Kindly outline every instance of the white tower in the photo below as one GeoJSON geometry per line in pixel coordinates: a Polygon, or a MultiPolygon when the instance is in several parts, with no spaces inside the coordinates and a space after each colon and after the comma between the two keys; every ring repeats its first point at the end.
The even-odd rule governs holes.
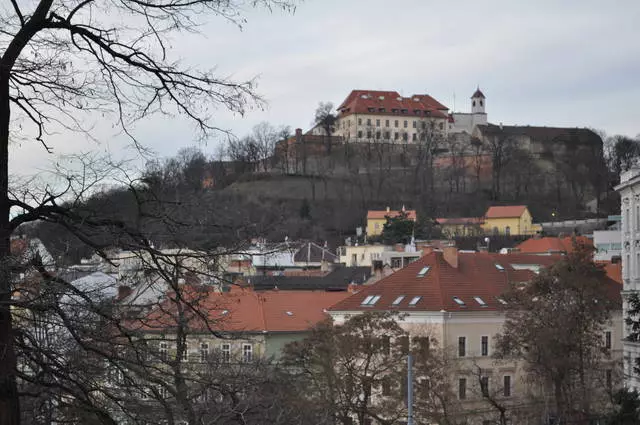
{"type": "Polygon", "coordinates": [[[478,87],[474,93],[471,98],[472,102],[472,111],[471,109],[472,114],[485,114],[485,103],[486,98],[482,92],[478,87]]]}

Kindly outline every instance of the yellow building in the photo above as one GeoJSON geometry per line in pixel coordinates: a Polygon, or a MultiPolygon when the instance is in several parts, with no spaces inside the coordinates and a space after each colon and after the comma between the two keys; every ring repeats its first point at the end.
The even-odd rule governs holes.
{"type": "Polygon", "coordinates": [[[397,217],[404,213],[407,215],[407,219],[415,222],[417,219],[417,215],[415,210],[405,210],[404,208],[400,211],[390,210],[388,206],[387,209],[382,211],[376,210],[369,210],[367,216],[367,233],[368,237],[381,235],[384,227],[387,221],[387,217],[397,217]]]}
{"type": "Polygon", "coordinates": [[[494,206],[490,207],[485,214],[483,227],[485,234],[492,235],[535,235],[538,230],[537,226],[533,224],[531,215],[527,207],[523,205],[517,206],[494,206]]]}

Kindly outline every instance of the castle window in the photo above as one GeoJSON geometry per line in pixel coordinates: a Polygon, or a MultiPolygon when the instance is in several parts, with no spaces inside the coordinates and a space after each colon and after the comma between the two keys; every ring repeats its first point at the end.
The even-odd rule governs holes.
{"type": "Polygon", "coordinates": [[[417,141],[417,133],[413,133],[412,138],[413,141],[417,141]]]}
{"type": "Polygon", "coordinates": [[[388,127],[389,127],[390,121],[389,120],[385,120],[385,126],[388,127]]]}
{"type": "Polygon", "coordinates": [[[404,128],[408,128],[408,121],[406,120],[404,120],[404,124],[403,122],[404,128]]]}
{"type": "Polygon", "coordinates": [[[439,129],[442,130],[443,130],[444,125],[441,121],[439,124],[439,129]]]}
{"type": "Polygon", "coordinates": [[[418,122],[414,121],[412,123],[413,128],[417,128],[417,123],[418,122]]]}
{"type": "Polygon", "coordinates": [[[482,100],[478,101],[480,102],[480,106],[483,106],[483,101],[482,100]]]}
{"type": "Polygon", "coordinates": [[[363,133],[362,131],[358,131],[357,134],[357,136],[358,138],[362,138],[363,133]]]}
{"type": "Polygon", "coordinates": [[[367,119],[367,126],[371,126],[371,119],[367,119]]]}
{"type": "Polygon", "coordinates": [[[362,125],[362,118],[358,118],[358,125],[362,125]]]}
{"type": "Polygon", "coordinates": [[[474,101],[476,100],[472,101],[472,106],[475,107],[476,105],[476,101],[474,101]]]}
{"type": "Polygon", "coordinates": [[[394,135],[394,140],[398,140],[399,138],[399,133],[395,132],[394,135]]]}
{"type": "Polygon", "coordinates": [[[376,119],[376,126],[379,127],[380,125],[380,120],[378,119],[376,119]]]}
{"type": "Polygon", "coordinates": [[[396,128],[399,126],[399,120],[395,120],[394,124],[396,128]]]}

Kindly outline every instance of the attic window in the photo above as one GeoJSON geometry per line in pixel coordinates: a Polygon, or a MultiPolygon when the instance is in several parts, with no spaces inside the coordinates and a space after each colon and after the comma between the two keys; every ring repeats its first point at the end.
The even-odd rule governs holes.
{"type": "Polygon", "coordinates": [[[478,296],[473,296],[474,300],[481,306],[483,307],[487,307],[487,305],[485,301],[481,298],[478,296]]]}
{"type": "Polygon", "coordinates": [[[495,267],[500,271],[504,271],[505,269],[501,264],[497,263],[495,263],[495,267]]]}
{"type": "Polygon", "coordinates": [[[402,109],[401,112],[403,114],[407,114],[408,112],[408,110],[406,109],[402,109]]]}
{"type": "Polygon", "coordinates": [[[289,316],[293,316],[293,312],[289,311],[286,311],[286,314],[289,316]]]}
{"type": "Polygon", "coordinates": [[[421,111],[417,109],[415,110],[414,111],[415,115],[420,115],[421,113],[421,111]]]}
{"type": "Polygon", "coordinates": [[[378,111],[381,112],[385,112],[386,111],[385,108],[379,108],[378,111]]]}
{"type": "Polygon", "coordinates": [[[404,295],[400,295],[393,301],[392,305],[396,306],[400,304],[405,297],[404,295]]]}
{"type": "Polygon", "coordinates": [[[409,303],[409,306],[414,306],[420,301],[422,297],[420,296],[414,296],[409,303]]]}
{"type": "Polygon", "coordinates": [[[504,299],[500,297],[496,297],[497,301],[503,305],[507,305],[507,301],[504,299]]]}
{"type": "Polygon", "coordinates": [[[461,299],[458,297],[454,296],[453,299],[458,305],[462,306],[466,306],[465,302],[461,299]]]}
{"type": "Polygon", "coordinates": [[[430,266],[426,266],[422,268],[417,275],[417,277],[423,277],[427,274],[430,269],[430,266]]]}
{"type": "Polygon", "coordinates": [[[224,310],[220,313],[223,315],[227,315],[229,312],[228,310],[224,310]]]}
{"type": "Polygon", "coordinates": [[[379,96],[379,100],[383,100],[386,98],[383,96],[379,96]]]}
{"type": "Polygon", "coordinates": [[[361,97],[363,99],[367,99],[368,97],[368,95],[366,94],[362,94],[361,97]]]}
{"type": "Polygon", "coordinates": [[[375,108],[371,107],[372,108],[368,108],[368,112],[375,112],[375,108]]]}
{"type": "Polygon", "coordinates": [[[365,306],[372,306],[382,297],[379,295],[370,295],[366,297],[361,304],[361,305],[365,306]]]}
{"type": "Polygon", "coordinates": [[[397,113],[398,111],[398,109],[397,108],[393,108],[392,111],[392,113],[397,113]]]}

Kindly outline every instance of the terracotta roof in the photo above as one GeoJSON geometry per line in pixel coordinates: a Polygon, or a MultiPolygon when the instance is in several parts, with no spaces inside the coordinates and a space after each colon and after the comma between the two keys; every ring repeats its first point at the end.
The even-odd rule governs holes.
{"type": "Polygon", "coordinates": [[[464,217],[460,218],[436,218],[436,222],[441,225],[472,225],[483,224],[485,220],[481,217],[464,217]]]}
{"type": "MultiPolygon", "coordinates": [[[[351,295],[345,291],[336,292],[316,291],[283,291],[279,290],[258,292],[249,289],[233,288],[231,292],[221,293],[206,287],[185,289],[184,296],[193,305],[197,306],[198,315],[192,313],[188,323],[192,330],[205,332],[209,328],[224,332],[294,332],[305,331],[326,318],[325,309],[351,295]],[[207,315],[206,321],[199,315],[207,315]]],[[[170,301],[166,300],[152,310],[142,319],[129,320],[126,324],[130,329],[150,332],[170,330],[176,324],[176,305],[170,301]]]]}
{"type": "Polygon", "coordinates": [[[485,218],[509,218],[520,217],[524,212],[528,208],[524,205],[517,206],[490,206],[485,214],[485,218]]]}
{"type": "MultiPolygon", "coordinates": [[[[541,238],[534,238],[528,239],[521,243],[517,247],[521,253],[538,253],[558,252],[569,253],[574,251],[573,243],[574,237],[566,237],[562,238],[554,237],[543,237],[541,238]]],[[[583,236],[576,236],[575,239],[577,243],[589,246],[593,246],[592,240],[583,236]]]]}
{"type": "Polygon", "coordinates": [[[341,104],[337,109],[342,115],[356,113],[379,114],[389,115],[397,113],[400,116],[434,117],[439,118],[448,119],[448,108],[429,95],[425,94],[418,94],[407,97],[402,97],[397,91],[353,90],[341,104]],[[407,111],[401,114],[402,109],[407,111]],[[421,111],[417,115],[415,111],[421,111]],[[392,112],[395,110],[399,112],[392,112]]]}
{"type": "Polygon", "coordinates": [[[484,99],[486,97],[478,87],[477,89],[474,93],[471,98],[473,99],[474,98],[479,97],[484,99]]]}
{"type": "MultiPolygon", "coordinates": [[[[371,285],[364,286],[362,290],[331,307],[330,311],[348,311],[395,310],[408,312],[413,311],[495,311],[504,309],[499,297],[509,290],[510,284],[530,281],[535,275],[534,269],[547,267],[563,258],[559,255],[503,254],[492,254],[481,252],[466,253],[458,251],[458,267],[453,267],[445,260],[442,252],[432,252],[393,274],[371,285]],[[363,305],[363,301],[372,296],[380,296],[373,305],[363,305]],[[410,302],[420,296],[413,306],[410,302]]],[[[619,302],[620,298],[619,285],[607,278],[604,283],[608,286],[609,296],[619,302]]]]}
{"type": "Polygon", "coordinates": [[[623,282],[622,277],[622,265],[621,261],[614,263],[610,261],[598,261],[597,264],[601,265],[609,278],[613,280],[622,285],[623,282]]]}
{"type": "MultiPolygon", "coordinates": [[[[391,217],[396,217],[401,215],[402,211],[398,211],[392,210],[388,211],[384,210],[369,210],[367,215],[367,219],[384,219],[388,216],[391,217]]],[[[415,221],[417,216],[415,210],[406,210],[407,218],[415,221]]]]}

